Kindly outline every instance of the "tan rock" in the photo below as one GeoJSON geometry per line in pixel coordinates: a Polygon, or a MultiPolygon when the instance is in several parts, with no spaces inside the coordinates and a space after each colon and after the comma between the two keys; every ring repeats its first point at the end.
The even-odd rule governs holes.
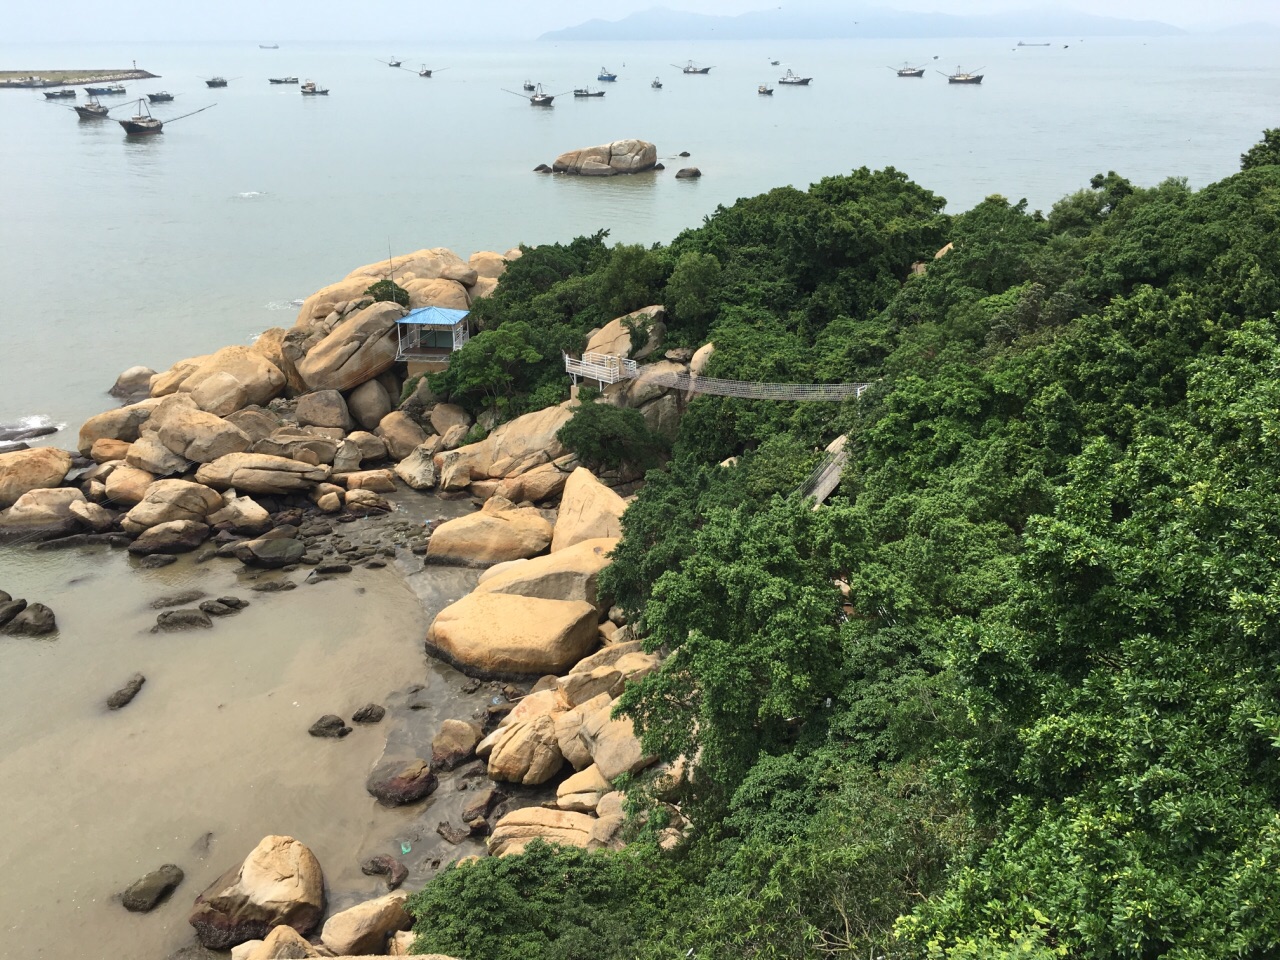
{"type": "Polygon", "coordinates": [[[587,813],[594,812],[602,796],[611,791],[612,787],[601,775],[598,767],[593,764],[585,769],[572,775],[557,786],[557,805],[558,809],[587,813]]]}
{"type": "Polygon", "coordinates": [[[362,297],[369,286],[378,278],[354,273],[342,280],[324,287],[306,299],[300,309],[294,327],[307,328],[332,313],[335,305],[362,297]]]}
{"type": "Polygon", "coordinates": [[[576,456],[568,455],[549,463],[545,463],[523,473],[503,479],[495,490],[495,494],[516,503],[525,502],[535,503],[558,500],[570,475],[578,464],[576,456]]]}
{"type": "Polygon", "coordinates": [[[220,371],[204,379],[197,388],[187,391],[200,409],[220,417],[224,417],[251,404],[249,388],[232,374],[225,371],[220,371]]]}
{"type": "Polygon", "coordinates": [[[376,436],[382,439],[386,445],[387,451],[391,458],[398,461],[408,457],[412,451],[427,440],[426,432],[406,414],[400,411],[393,411],[382,419],[374,432],[376,436]]]}
{"type": "Polygon", "coordinates": [[[483,732],[479,724],[469,721],[453,719],[446,719],[432,741],[431,768],[436,769],[452,770],[475,754],[476,746],[483,737],[483,732]]]}
{"type": "Polygon", "coordinates": [[[285,392],[291,396],[305,391],[306,387],[296,369],[296,363],[305,353],[289,340],[290,331],[276,327],[262,332],[252,344],[252,349],[260,354],[285,376],[285,392]]]}
{"type": "Polygon", "coordinates": [[[346,439],[357,446],[362,463],[374,463],[387,458],[387,450],[385,442],[380,438],[366,431],[354,431],[346,439]]]}
{"type": "Polygon", "coordinates": [[[304,491],[329,478],[329,468],[261,454],[233,453],[201,466],[196,475],[196,481],[219,490],[234,488],[239,491],[260,494],[284,494],[304,491]]]}
{"type": "Polygon", "coordinates": [[[0,534],[7,536],[35,535],[44,536],[56,536],[72,532],[80,525],[73,508],[80,506],[87,506],[84,495],[80,490],[72,488],[37,488],[24,493],[6,510],[0,511],[0,534]]]}
{"type": "MultiPolygon", "coordinates": [[[[556,433],[572,418],[573,410],[566,404],[530,413],[495,428],[485,440],[459,448],[455,453],[459,461],[465,462],[473,479],[500,478],[522,472],[529,467],[519,468],[530,456],[537,455],[543,463],[562,457],[567,452],[556,438],[556,433]],[[506,472],[493,472],[494,463],[507,462],[506,472]]],[[[438,460],[437,468],[443,472],[443,465],[438,460]]]]}
{"type": "Polygon", "coordinates": [[[603,709],[611,709],[612,699],[608,694],[601,694],[589,701],[555,716],[557,742],[566,760],[577,770],[583,770],[593,762],[587,746],[579,735],[585,718],[603,709]]]}
{"type": "Polygon", "coordinates": [[[590,471],[579,466],[571,475],[564,489],[551,546],[553,553],[590,539],[622,537],[621,518],[627,505],[619,495],[598,481],[590,471]]]}
{"type": "Polygon", "coordinates": [[[340,444],[332,439],[305,430],[281,427],[267,437],[257,441],[253,444],[250,452],[285,458],[312,465],[333,464],[337,458],[340,444]]]}
{"type": "Polygon", "coordinates": [[[105,483],[107,498],[113,503],[119,505],[132,505],[141,502],[151,484],[156,481],[156,477],[148,472],[120,464],[108,476],[105,483]]]}
{"type": "Polygon", "coordinates": [[[563,846],[586,848],[594,820],[585,814],[534,807],[529,807],[511,812],[499,820],[487,842],[489,853],[494,856],[505,856],[519,853],[535,839],[540,838],[547,842],[563,846]]]}
{"type": "Polygon", "coordinates": [[[357,490],[368,490],[380,493],[390,493],[396,491],[395,474],[390,470],[370,470],[350,473],[334,478],[342,481],[348,491],[357,490]]]}
{"type": "Polygon", "coordinates": [[[138,439],[140,427],[150,418],[151,413],[160,401],[155,399],[148,399],[127,406],[110,410],[92,417],[84,423],[79,432],[78,449],[82,455],[89,455],[95,442],[101,439],[112,439],[130,443],[138,439]]]}
{"type": "MultiPolygon", "coordinates": [[[[183,457],[171,451],[162,443],[155,432],[145,432],[129,446],[124,459],[129,466],[160,476],[172,476],[184,473],[188,468],[188,461],[183,457]]],[[[97,441],[95,448],[106,443],[114,443],[118,441],[97,441]]]]}
{"type": "Polygon", "coordinates": [[[271,528],[272,522],[268,511],[251,498],[237,496],[235,490],[226,490],[221,497],[221,506],[208,514],[206,522],[212,526],[224,526],[236,534],[253,536],[264,533],[271,528]]]}
{"type": "Polygon", "coordinates": [[[415,309],[420,307],[433,306],[449,309],[468,310],[470,305],[466,286],[462,283],[451,279],[437,278],[405,281],[402,285],[410,294],[410,306],[415,309]]]}
{"type": "Polygon", "coordinates": [[[507,259],[501,254],[489,251],[477,251],[471,255],[468,261],[469,265],[476,273],[479,278],[487,278],[495,280],[501,277],[507,267],[507,259]]]}
{"type": "Polygon", "coordinates": [[[432,409],[430,415],[430,421],[435,432],[443,436],[453,427],[458,426],[470,429],[473,421],[470,415],[460,406],[448,403],[438,403],[432,409]]]}
{"type": "Polygon", "coordinates": [[[471,305],[474,305],[476,301],[480,300],[492,295],[497,289],[499,282],[498,280],[484,277],[479,277],[476,282],[468,291],[468,298],[471,305]]]}
{"type": "Polygon", "coordinates": [[[624,773],[634,773],[656,762],[656,758],[643,752],[640,742],[635,736],[631,720],[627,718],[612,719],[612,704],[588,713],[584,711],[582,725],[577,735],[599,769],[602,776],[611,782],[624,773]]]}
{"type": "Polygon", "coordinates": [[[297,366],[300,375],[310,390],[331,389],[348,390],[376,377],[394,363],[397,349],[395,335],[396,322],[405,312],[400,306],[391,302],[377,302],[344,318],[333,330],[311,349],[297,366]]]}
{"type": "Polygon", "coordinates": [[[667,360],[664,360],[642,366],[637,377],[629,381],[623,381],[608,388],[607,393],[616,387],[621,388],[620,397],[621,405],[632,408],[639,408],[669,393],[673,389],[658,381],[663,378],[687,373],[688,369],[687,365],[667,360]]]}
{"type": "Polygon", "coordinates": [[[388,942],[388,956],[406,957],[410,955],[416,936],[412,931],[400,931],[393,935],[388,942]]]}
{"type": "Polygon", "coordinates": [[[409,280],[447,278],[469,283],[475,271],[451,250],[443,247],[420,249],[409,254],[375,262],[358,268],[348,275],[349,278],[366,277],[370,282],[390,276],[403,286],[409,280]]]}
{"type": "Polygon", "coordinates": [[[247,955],[248,960],[304,960],[321,956],[307,940],[289,926],[277,926],[268,933],[265,940],[251,941],[257,945],[247,955]]]}
{"type": "Polygon", "coordinates": [[[96,462],[100,464],[112,461],[125,459],[131,446],[129,442],[108,438],[102,438],[93,443],[88,455],[96,462]]]}
{"type": "Polygon", "coordinates": [[[405,458],[398,463],[394,469],[395,474],[413,490],[430,490],[436,486],[437,478],[432,453],[428,452],[428,446],[424,444],[418,446],[405,458]]]}
{"type": "Polygon", "coordinates": [[[197,897],[190,921],[201,943],[210,949],[222,950],[249,939],[264,938],[275,926],[288,925],[305,936],[317,926],[325,910],[324,882],[319,863],[307,847],[291,837],[269,836],[261,841],[241,864],[231,868],[197,897]]]}
{"type": "Polygon", "coordinates": [[[202,355],[179,361],[167,370],[153,377],[150,384],[150,394],[152,398],[161,398],[176,393],[210,355],[202,355]]]}
{"type": "Polygon", "coordinates": [[[621,830],[625,823],[625,817],[621,815],[598,816],[592,824],[587,846],[588,851],[609,850],[621,850],[625,846],[620,837],[621,830]]]}
{"type": "Polygon", "coordinates": [[[441,611],[428,632],[428,648],[464,671],[476,676],[538,676],[562,672],[590,651],[596,640],[596,610],[592,605],[582,602],[519,597],[497,593],[479,593],[467,596],[441,611]]]}
{"type": "Polygon", "coordinates": [[[491,576],[483,575],[475,590],[549,599],[583,601],[599,607],[597,585],[599,573],[611,563],[610,554],[619,542],[617,538],[602,538],[582,542],[551,555],[520,561],[491,576]]]}
{"type": "Polygon", "coordinates": [[[519,783],[528,786],[546,783],[563,767],[564,759],[558,745],[553,717],[543,714],[534,717],[518,720],[503,727],[497,733],[488,757],[488,774],[491,780],[519,783]]]}
{"type": "Polygon", "coordinates": [[[594,353],[641,360],[655,352],[659,347],[665,334],[665,309],[659,305],[646,307],[611,321],[589,338],[584,348],[584,353],[594,353]],[[630,326],[649,331],[646,341],[639,349],[633,352],[630,326]]]}
{"type": "Polygon", "coordinates": [[[368,511],[372,510],[386,512],[390,510],[390,506],[386,500],[375,491],[362,489],[348,491],[344,497],[345,503],[349,511],[354,513],[360,510],[368,511]]]}
{"type": "Polygon", "coordinates": [[[193,521],[204,523],[208,514],[222,508],[223,502],[218,493],[203,484],[176,479],[157,480],[148,486],[144,498],[128,512],[120,523],[125,532],[135,536],[152,527],[172,521],[193,521]]]}
{"type": "Polygon", "coordinates": [[[72,466],[72,456],[65,451],[50,447],[39,447],[0,454],[0,509],[11,506],[24,494],[32,490],[59,487],[72,466]]]}
{"type": "Polygon", "coordinates": [[[156,375],[156,371],[144,366],[133,366],[122,372],[108,392],[112,397],[127,398],[144,398],[149,396],[151,378],[156,375]]]}
{"type": "Polygon", "coordinates": [[[346,398],[348,409],[353,420],[366,430],[373,431],[383,418],[395,408],[386,388],[377,380],[369,380],[356,388],[346,398]]]}
{"type": "Polygon", "coordinates": [[[587,702],[601,694],[616,696],[621,690],[623,675],[616,667],[603,666],[589,671],[573,671],[558,680],[559,687],[566,700],[574,706],[587,702]]]}
{"type": "Polygon", "coordinates": [[[555,172],[586,176],[610,176],[637,173],[653,169],[657,162],[657,153],[655,145],[644,140],[628,139],[600,145],[572,150],[560,155],[551,165],[555,172]]]}
{"type": "Polygon", "coordinates": [[[99,533],[109,531],[115,524],[115,516],[97,503],[83,502],[72,502],[68,508],[70,513],[90,532],[99,533]]]}
{"type": "Polygon", "coordinates": [[[434,532],[428,545],[428,556],[436,561],[475,566],[487,566],[499,562],[534,556],[544,551],[551,542],[552,526],[533,508],[518,508],[506,500],[491,498],[478,513],[447,521],[434,532]]]}
{"type": "Polygon", "coordinates": [[[412,919],[405,909],[407,893],[394,892],[332,915],[324,924],[321,935],[321,943],[336,955],[353,955],[383,954],[390,934],[411,927],[412,919]]]}
{"type": "Polygon", "coordinates": [[[190,461],[203,464],[227,455],[246,452],[252,442],[245,433],[226,420],[198,409],[190,397],[165,399],[153,414],[152,421],[158,428],[158,437],[161,443],[173,453],[190,461]]]}
{"type": "Polygon", "coordinates": [[[224,418],[242,431],[255,443],[270,436],[284,425],[279,418],[269,411],[259,407],[249,407],[230,414],[224,418]]]}
{"type": "Polygon", "coordinates": [[[315,426],[337,428],[348,432],[354,425],[345,400],[340,392],[334,389],[323,389],[298,397],[295,408],[295,415],[300,426],[315,426]]]}

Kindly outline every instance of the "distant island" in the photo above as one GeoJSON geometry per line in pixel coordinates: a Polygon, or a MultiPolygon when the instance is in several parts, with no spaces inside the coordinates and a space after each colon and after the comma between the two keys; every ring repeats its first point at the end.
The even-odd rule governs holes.
{"type": "Polygon", "coordinates": [[[639,40],[757,40],[761,39],[938,38],[1038,36],[1145,36],[1178,35],[1186,31],[1159,21],[1125,19],[1068,12],[1016,12],[981,15],[903,12],[874,7],[856,7],[837,13],[818,8],[789,7],[729,16],[706,15],[660,8],[641,11],[615,21],[598,19],[543,34],[539,39],[564,41],[639,40]]]}

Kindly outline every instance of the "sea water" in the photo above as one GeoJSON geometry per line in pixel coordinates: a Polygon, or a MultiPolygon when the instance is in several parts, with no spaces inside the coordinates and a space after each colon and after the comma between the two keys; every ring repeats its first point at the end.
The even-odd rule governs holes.
{"type": "Polygon", "coordinates": [[[110,403],[103,393],[122,369],[140,363],[157,369],[294,321],[295,301],[365,263],[428,246],[449,246],[459,253],[560,241],[605,228],[617,242],[663,242],[737,198],[866,166],[895,166],[963,211],[994,191],[1043,209],[1111,168],[1145,186],[1179,175],[1198,187],[1236,171],[1239,155],[1273,124],[1280,91],[1280,41],[1184,37],[1116,40],[1066,37],[1046,47],[1016,47],[1016,39],[701,43],[538,43],[498,46],[331,46],[103,45],[0,45],[0,64],[17,69],[139,64],[161,78],[129,83],[129,97],[164,89],[177,96],[154,113],[169,118],[216,103],[212,109],[169,125],[160,136],[127,138],[117,123],[79,120],[65,104],[46,103],[38,91],[0,91],[0,259],[5,280],[0,305],[0,423],[38,414],[73,426],[110,403]],[[654,141],[667,171],[605,181],[536,175],[532,168],[571,148],[631,137],[654,141]],[[532,107],[517,94],[527,79],[561,95],[550,109],[532,107]],[[297,86],[267,83],[281,74],[316,80],[330,96],[302,97],[297,86]],[[960,66],[987,74],[981,87],[950,86],[941,74],[960,66]],[[929,67],[924,79],[899,79],[889,68],[907,61],[929,67]],[[685,76],[675,66],[692,58],[714,66],[709,75],[685,76]],[[776,85],[787,68],[814,79],[808,88],[776,85]],[[573,87],[605,87],[604,99],[574,100],[573,87]],[[698,182],[673,179],[684,164],[702,169],[698,182]],[[200,77],[229,77],[227,88],[208,89],[200,77]],[[601,66],[619,74],[616,83],[597,83],[601,66]],[[776,87],[771,98],[755,92],[761,82],[776,87]],[[421,64],[437,71],[430,80],[416,75],[421,64]],[[401,70],[379,61],[402,57],[401,70]]]}

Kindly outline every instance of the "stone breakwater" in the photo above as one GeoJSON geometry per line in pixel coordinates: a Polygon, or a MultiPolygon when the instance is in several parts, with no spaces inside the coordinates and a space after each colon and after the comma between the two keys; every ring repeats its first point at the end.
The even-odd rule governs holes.
{"type": "MultiPolygon", "coordinates": [[[[574,416],[574,400],[501,423],[493,411],[470,412],[433,395],[425,379],[406,389],[405,370],[395,362],[396,324],[405,308],[368,297],[369,286],[389,273],[387,265],[374,263],[306,298],[292,328],[268,330],[251,347],[233,346],[156,371],[139,366],[123,373],[110,392],[127,402],[85,421],[74,453],[46,446],[0,454],[0,537],[47,548],[99,541],[124,547],[147,565],[161,565],[188,551],[260,570],[309,570],[308,581],[415,556],[430,564],[484,568],[475,590],[440,611],[424,638],[427,651],[473,677],[472,693],[487,679],[500,693],[474,715],[444,719],[433,737],[395,745],[373,769],[364,786],[380,805],[445,810],[432,798],[444,780],[472,791],[468,802],[436,828],[449,845],[482,839],[488,856],[518,853],[535,838],[591,849],[620,848],[623,806],[616,780],[643,774],[657,797],[670,797],[683,773],[657,766],[613,705],[625,686],[660,666],[598,584],[618,538],[634,475],[594,475],[561,445],[556,433],[574,416]],[[395,520],[396,505],[432,490],[437,496],[470,499],[474,512],[425,527],[395,520]],[[378,517],[388,536],[379,545],[355,544],[343,525],[378,517]]],[[[190,922],[202,944],[247,956],[277,956],[271,938],[316,937],[327,954],[406,951],[404,893],[395,893],[327,917],[319,864],[302,843],[273,835],[196,897],[190,922]]],[[[653,371],[699,374],[713,349],[661,351],[665,311],[656,305],[615,320],[589,335],[582,349],[646,362],[635,380],[609,385],[598,402],[637,409],[652,429],[674,436],[685,397],[653,380],[653,371]]],[[[517,251],[475,254],[466,260],[438,247],[394,260],[395,280],[409,292],[412,305],[465,308],[493,292],[517,251]]],[[[246,605],[232,596],[163,609],[156,630],[206,629],[246,605]]],[[[167,864],[131,885],[126,898],[140,910],[165,898],[182,882],[181,865],[167,864]]],[[[350,730],[342,716],[325,715],[309,732],[340,739],[350,730]]],[[[686,825],[675,805],[669,807],[662,843],[679,844],[686,825]]],[[[399,886],[405,869],[389,856],[368,870],[399,886]]],[[[117,693],[124,708],[146,680],[139,674],[117,693]]],[[[351,717],[355,723],[381,720],[381,706],[372,703],[351,717]]]]}

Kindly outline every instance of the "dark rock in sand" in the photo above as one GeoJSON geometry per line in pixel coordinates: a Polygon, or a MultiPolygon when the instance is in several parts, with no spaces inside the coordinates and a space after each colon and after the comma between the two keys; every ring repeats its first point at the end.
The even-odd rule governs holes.
{"type": "Polygon", "coordinates": [[[399,760],[385,761],[377,766],[366,781],[366,789],[381,803],[391,806],[410,804],[425,798],[434,791],[438,783],[427,762],[421,759],[414,759],[409,761],[399,760]]]}
{"type": "Polygon", "coordinates": [[[507,796],[503,791],[494,786],[487,786],[482,788],[470,802],[462,809],[461,816],[464,821],[469,822],[482,818],[487,818],[492,812],[507,796]]]}
{"type": "Polygon", "coordinates": [[[0,603],[6,603],[12,600],[12,596],[6,592],[0,589],[0,603]]]}
{"type": "Polygon", "coordinates": [[[123,686],[108,697],[106,706],[111,710],[117,710],[129,704],[139,692],[146,681],[145,677],[140,673],[135,673],[123,686]]]}
{"type": "Polygon", "coordinates": [[[384,717],[386,712],[385,707],[373,703],[369,703],[355,712],[352,717],[353,722],[368,724],[374,724],[380,722],[384,717]]]}
{"type": "Polygon", "coordinates": [[[378,558],[374,558],[369,560],[363,565],[368,569],[381,569],[386,567],[386,561],[378,558]]]}
{"type": "Polygon", "coordinates": [[[474,756],[476,747],[483,737],[483,732],[479,724],[461,720],[451,719],[444,721],[440,729],[432,740],[432,768],[438,770],[453,770],[474,756]]]}
{"type": "Polygon", "coordinates": [[[189,520],[177,520],[159,524],[143,532],[128,548],[129,552],[136,555],[171,554],[190,552],[198,548],[209,537],[210,529],[206,524],[189,520]]]}
{"type": "Polygon", "coordinates": [[[256,592],[261,592],[266,593],[287,591],[296,589],[297,584],[290,580],[272,580],[252,585],[250,589],[256,592]]]}
{"type": "Polygon", "coordinates": [[[231,615],[238,611],[235,608],[229,607],[216,600],[210,600],[202,602],[199,606],[199,609],[212,617],[219,617],[231,615]]]}
{"type": "Polygon", "coordinates": [[[57,632],[56,618],[52,610],[44,604],[34,603],[29,605],[9,621],[0,631],[6,635],[35,637],[57,632]]]}
{"type": "Polygon", "coordinates": [[[131,884],[122,895],[123,907],[133,912],[148,912],[163,902],[184,879],[184,872],[174,864],[166,864],[131,884]]]}
{"type": "Polygon", "coordinates": [[[233,555],[248,566],[267,568],[280,568],[300,561],[305,552],[305,545],[299,540],[291,538],[281,537],[279,538],[266,538],[238,543],[232,547],[233,555]]]}
{"type": "Polygon", "coordinates": [[[471,832],[469,828],[457,826],[447,822],[439,822],[435,831],[448,842],[453,845],[457,845],[470,838],[471,832]]]}
{"type": "Polygon", "coordinates": [[[157,618],[156,625],[152,628],[152,632],[174,632],[195,629],[207,629],[212,627],[212,621],[207,613],[198,609],[180,609],[163,612],[157,618]]]}
{"type": "Polygon", "coordinates": [[[182,592],[152,600],[151,608],[159,610],[182,606],[196,602],[207,595],[203,590],[191,589],[182,592]]]}
{"type": "Polygon", "coordinates": [[[552,173],[553,171],[552,167],[544,163],[541,163],[534,168],[533,167],[533,172],[544,173],[552,173]]]}
{"type": "Polygon", "coordinates": [[[367,876],[385,876],[388,890],[394,890],[400,886],[408,876],[408,870],[400,861],[389,855],[379,855],[364,861],[361,865],[361,870],[367,876]]]}
{"type": "Polygon", "coordinates": [[[348,573],[352,571],[352,567],[349,563],[341,562],[326,562],[319,564],[316,568],[316,572],[320,574],[333,574],[348,573]]]}
{"type": "Polygon", "coordinates": [[[352,731],[351,727],[346,726],[341,717],[334,715],[324,715],[309,728],[308,732],[312,737],[329,738],[343,738],[352,731]]]}
{"type": "Polygon", "coordinates": [[[683,151],[678,154],[678,156],[683,157],[689,157],[691,154],[687,151],[683,151]]]}
{"type": "Polygon", "coordinates": [[[169,554],[153,554],[142,557],[137,564],[140,568],[149,569],[158,569],[172,564],[177,562],[177,556],[169,554]]]}
{"type": "Polygon", "coordinates": [[[232,596],[224,596],[217,598],[217,602],[231,609],[241,609],[250,605],[248,601],[232,596]]]}
{"type": "Polygon", "coordinates": [[[56,433],[59,428],[52,426],[40,426],[42,427],[0,429],[0,441],[11,442],[30,440],[56,433]]]}
{"type": "Polygon", "coordinates": [[[333,528],[331,524],[323,520],[313,519],[303,524],[299,529],[299,536],[304,539],[319,537],[328,535],[333,532],[333,528]]]}
{"type": "Polygon", "coordinates": [[[655,164],[653,171],[662,171],[666,169],[664,164],[660,162],[655,164]]]}
{"type": "Polygon", "coordinates": [[[6,600],[0,603],[0,628],[12,620],[26,608],[28,602],[24,599],[10,600],[6,593],[6,600]]]}

